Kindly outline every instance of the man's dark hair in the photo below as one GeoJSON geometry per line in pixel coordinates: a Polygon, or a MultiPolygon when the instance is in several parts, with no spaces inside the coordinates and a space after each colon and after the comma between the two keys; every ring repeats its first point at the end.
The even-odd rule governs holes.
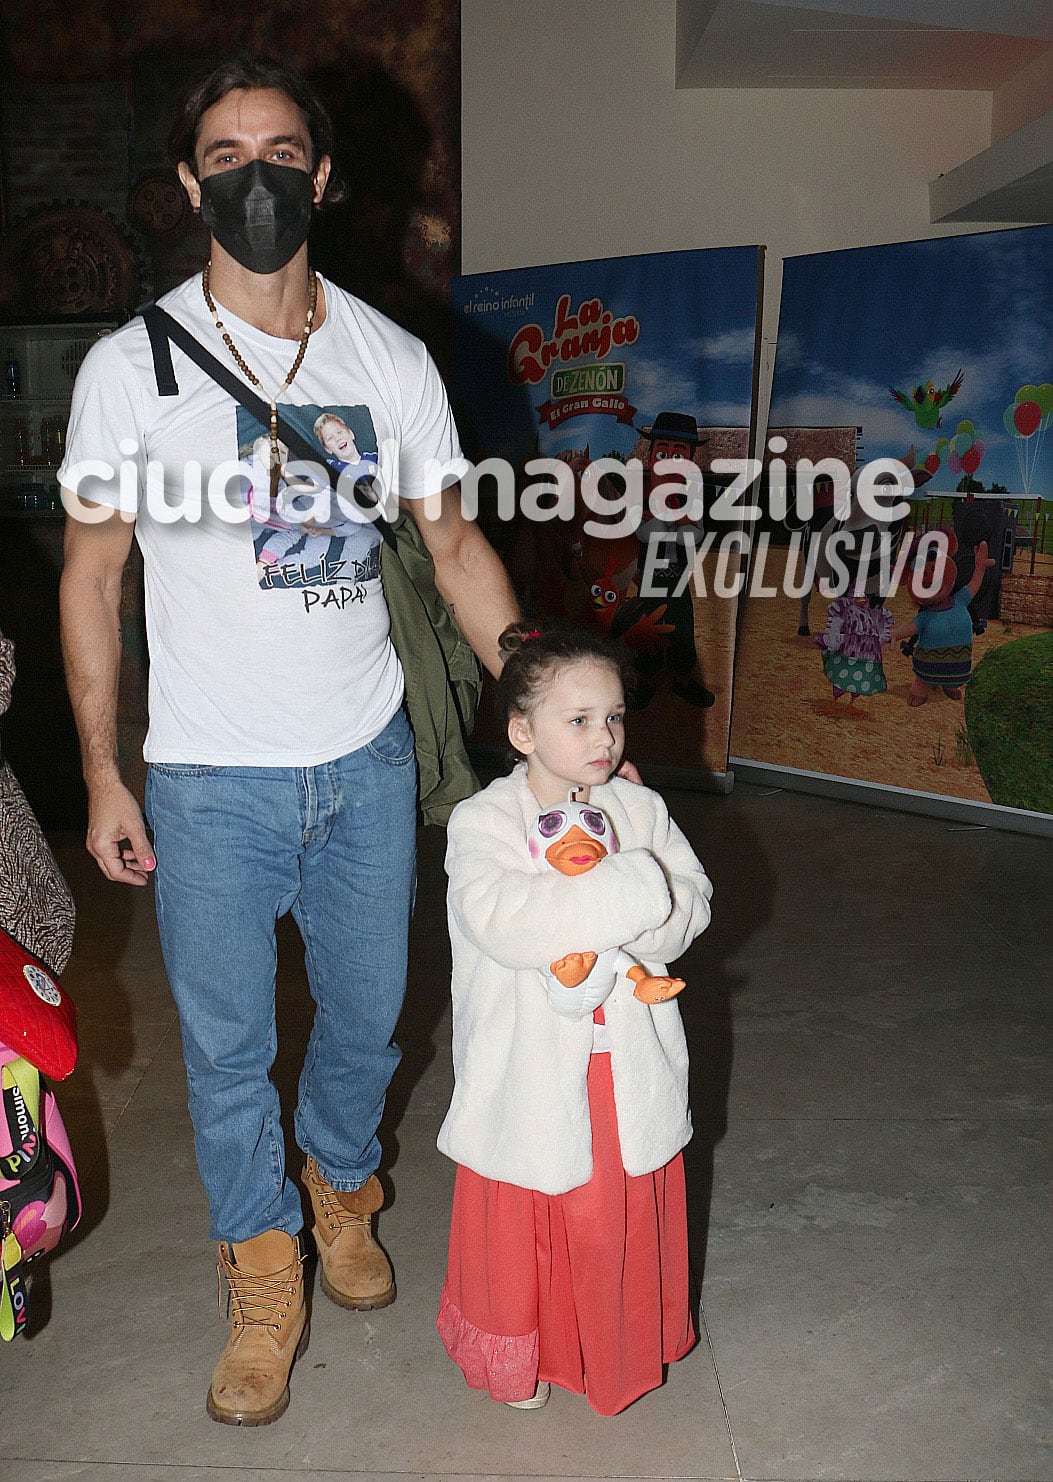
{"type": "MultiPolygon", "coordinates": [[[[201,120],[206,111],[233,90],[270,89],[284,93],[303,115],[310,139],[312,170],[322,156],[333,154],[333,128],[328,112],[312,87],[296,72],[282,63],[243,50],[222,62],[189,88],[181,102],[168,136],[168,151],[173,164],[185,162],[197,176],[196,150],[201,120]]],[[[330,176],[322,204],[336,204],[344,196],[343,186],[334,168],[330,176]]]]}

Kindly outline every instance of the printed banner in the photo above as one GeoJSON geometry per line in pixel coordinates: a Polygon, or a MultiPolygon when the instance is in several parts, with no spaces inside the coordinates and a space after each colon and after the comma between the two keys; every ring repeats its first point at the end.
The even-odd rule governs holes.
{"type": "Polygon", "coordinates": [[[792,467],[798,457],[840,459],[853,472],[845,507],[835,511],[831,482],[816,477],[811,500],[801,475],[788,474],[788,509],[764,511],[773,547],[766,564],[772,594],[761,596],[752,580],[738,640],[732,753],[743,759],[1041,813],[1053,813],[1053,531],[1047,522],[1053,479],[1053,227],[1037,227],[806,256],[785,262],[768,446],[792,467]],[[878,523],[860,504],[859,469],[878,457],[898,460],[908,495],[905,517],[878,523]],[[851,588],[832,597],[815,586],[836,547],[851,588]],[[884,533],[886,560],[865,547],[867,531],[884,533]]]}
{"type": "MultiPolygon", "coordinates": [[[[637,673],[628,726],[628,753],[633,760],[720,774],[726,773],[736,612],[735,594],[721,586],[717,548],[703,549],[714,497],[722,486],[709,472],[712,460],[747,454],[754,373],[759,249],[751,247],[628,257],[467,276],[454,281],[454,399],[466,453],[476,463],[480,522],[505,561],[527,614],[560,616],[605,631],[627,645],[637,673]],[[538,460],[555,460],[556,473],[543,474],[538,460]]],[[[501,742],[492,723],[477,724],[476,739],[501,742]]]]}

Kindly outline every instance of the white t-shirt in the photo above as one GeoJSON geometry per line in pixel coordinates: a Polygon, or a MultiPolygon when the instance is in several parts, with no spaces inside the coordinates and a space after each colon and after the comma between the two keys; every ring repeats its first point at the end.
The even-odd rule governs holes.
{"type": "MultiPolygon", "coordinates": [[[[147,331],[139,317],[93,345],[76,380],[60,482],[86,500],[136,511],[136,535],[144,557],[150,669],[147,762],[310,767],[359,748],[379,734],[403,700],[403,675],[389,637],[389,618],[379,575],[381,532],[332,500],[328,517],[314,498],[328,499],[327,484],[291,475],[271,500],[267,430],[176,347],[171,348],[179,396],[159,397],[147,331]],[[189,496],[201,519],[171,518],[189,496]],[[85,460],[103,460],[113,475],[84,467],[85,460]]],[[[397,470],[397,494],[405,499],[424,496],[427,461],[459,457],[457,435],[441,379],[423,344],[372,308],[325,280],[326,317],[310,339],[302,366],[278,407],[306,438],[321,442],[355,480],[397,470]]],[[[293,363],[298,342],[269,336],[218,306],[220,318],[269,399],[293,363]]],[[[198,274],[159,300],[211,353],[244,381],[208,311],[198,274]]]]}

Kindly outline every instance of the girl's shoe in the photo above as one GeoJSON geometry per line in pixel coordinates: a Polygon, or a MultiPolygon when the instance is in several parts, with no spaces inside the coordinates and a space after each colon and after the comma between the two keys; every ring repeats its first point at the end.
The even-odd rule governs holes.
{"type": "Polygon", "coordinates": [[[533,1397],[522,1401],[505,1402],[509,1407],[524,1410],[531,1410],[541,1408],[548,1403],[550,1395],[550,1384],[546,1382],[539,1382],[533,1397]]]}

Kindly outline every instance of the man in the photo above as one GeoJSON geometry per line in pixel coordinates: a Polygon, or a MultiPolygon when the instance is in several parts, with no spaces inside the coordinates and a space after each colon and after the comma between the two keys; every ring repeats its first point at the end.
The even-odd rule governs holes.
{"type": "MultiPolygon", "coordinates": [[[[268,1076],[275,1054],[275,919],[291,910],[301,930],[316,1013],[295,1115],[326,1295],[345,1308],[371,1309],[395,1300],[393,1273],[370,1228],[380,1204],[378,1125],[398,1050],[390,1043],[404,995],[407,935],[415,873],[415,765],[400,666],[389,640],[376,527],[287,543],[279,563],[260,563],[281,501],[285,456],[274,421],[264,426],[181,352],[172,352],[179,395],[160,396],[147,331],[139,318],[94,345],[76,382],[62,481],[70,517],[61,592],[65,658],[89,795],[88,848],[110,880],[141,886],[153,875],[163,956],[179,1012],[198,1162],[231,1301],[232,1333],[213,1374],[207,1410],[223,1424],[266,1424],[284,1413],[293,1358],[306,1345],[300,1193],[285,1173],[277,1094],[268,1076]],[[133,529],[118,483],[84,462],[132,466],[138,488],[136,535],[144,555],[151,668],[147,800],[156,860],[136,801],[122,783],[115,758],[120,583],[133,529]],[[196,463],[202,487],[223,463],[240,470],[216,507],[211,487],[196,520],[173,517],[192,482],[196,463]],[[149,497],[161,465],[165,507],[149,497]]],[[[483,663],[498,671],[497,636],[518,610],[501,564],[475,525],[463,520],[456,488],[425,495],[424,463],[459,453],[445,390],[422,344],[308,268],[307,227],[330,182],[329,120],[304,81],[280,65],[246,57],[218,68],[189,93],[171,136],[182,184],[212,233],[210,266],[161,301],[214,355],[308,433],[327,412],[345,421],[361,449],[399,448],[398,489],[433,558],[437,584],[483,663]]]]}
{"type": "MultiPolygon", "coordinates": [[[[658,595],[640,597],[631,610],[637,621],[641,613],[652,621],[652,633],[660,631],[670,634],[661,644],[636,647],[634,654],[639,675],[634,704],[643,709],[654,695],[663,666],[668,670],[672,692],[687,703],[698,708],[712,707],[716,697],[703,683],[695,642],[695,611],[691,583],[685,579],[694,566],[695,552],[701,540],[701,511],[689,509],[690,499],[685,486],[685,493],[670,492],[665,495],[666,515],[647,513],[638,530],[640,579],[647,573],[658,595]],[[664,627],[658,631],[653,625],[661,617],[664,627]]],[[[699,436],[696,419],[688,414],[660,412],[643,434],[648,444],[644,485],[645,512],[649,507],[651,489],[656,484],[675,485],[678,476],[664,477],[656,472],[656,465],[663,460],[680,459],[692,463],[696,450],[706,440],[699,436]]],[[[695,500],[701,498],[701,474],[695,500]]],[[[611,631],[620,637],[617,619],[611,631]]]]}

